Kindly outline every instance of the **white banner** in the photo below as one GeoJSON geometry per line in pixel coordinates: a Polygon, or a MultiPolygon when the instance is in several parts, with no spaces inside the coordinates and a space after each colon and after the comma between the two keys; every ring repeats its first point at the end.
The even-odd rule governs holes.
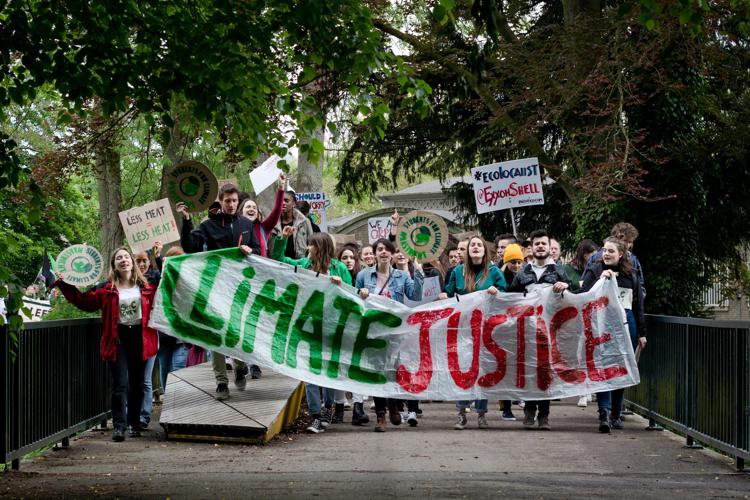
{"type": "Polygon", "coordinates": [[[544,204],[544,199],[538,158],[527,158],[476,167],[471,169],[477,212],[479,214],[517,207],[544,204]]]}
{"type": "Polygon", "coordinates": [[[30,309],[30,316],[26,316],[21,310],[21,314],[24,322],[42,321],[44,317],[51,309],[51,301],[34,299],[27,297],[23,297],[23,307],[30,309]]]}
{"type": "Polygon", "coordinates": [[[273,369],[294,378],[322,386],[375,396],[451,400],[480,398],[537,400],[560,398],[626,387],[639,383],[639,376],[614,280],[602,280],[587,294],[554,294],[550,288],[525,295],[505,293],[492,296],[485,291],[411,308],[374,294],[363,302],[353,287],[333,285],[327,277],[257,256],[243,257],[236,248],[167,258],[149,325],[194,344],[273,369]]]}

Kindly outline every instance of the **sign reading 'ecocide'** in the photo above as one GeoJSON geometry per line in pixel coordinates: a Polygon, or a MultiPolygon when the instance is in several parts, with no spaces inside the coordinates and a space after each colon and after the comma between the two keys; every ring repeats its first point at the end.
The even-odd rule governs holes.
{"type": "Polygon", "coordinates": [[[270,368],[294,378],[322,386],[382,397],[455,400],[480,398],[537,400],[573,396],[631,386],[640,382],[633,351],[624,323],[624,311],[617,301],[617,286],[613,280],[600,280],[589,293],[556,295],[551,288],[526,294],[501,293],[493,296],[484,291],[462,296],[460,302],[450,299],[410,308],[375,294],[363,301],[352,287],[334,285],[329,278],[257,256],[243,257],[236,248],[174,257],[166,260],[150,326],[194,344],[270,368]]]}
{"type": "Polygon", "coordinates": [[[476,205],[479,214],[505,209],[534,205],[544,204],[544,200],[541,177],[537,158],[528,158],[475,167],[471,169],[476,205]]]}

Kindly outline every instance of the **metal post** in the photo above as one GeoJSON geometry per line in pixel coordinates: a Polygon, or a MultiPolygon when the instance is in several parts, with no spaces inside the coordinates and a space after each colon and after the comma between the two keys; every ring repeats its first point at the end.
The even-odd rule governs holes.
{"type": "Polygon", "coordinates": [[[688,435],[686,438],[686,447],[692,449],[702,449],[703,447],[702,445],[698,444],[696,444],[692,436],[688,435]]]}
{"type": "Polygon", "coordinates": [[[516,223],[514,213],[514,211],[512,207],[510,209],[510,215],[512,223],[512,228],[514,236],[518,237],[516,223]]]}

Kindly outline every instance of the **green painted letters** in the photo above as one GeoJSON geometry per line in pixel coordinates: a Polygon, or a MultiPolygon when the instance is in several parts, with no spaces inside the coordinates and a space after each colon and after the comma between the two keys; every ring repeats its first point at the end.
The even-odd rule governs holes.
{"type": "Polygon", "coordinates": [[[372,309],[366,311],[362,319],[360,327],[353,350],[351,364],[348,374],[351,379],[364,383],[379,384],[385,384],[387,380],[384,374],[376,372],[368,371],[360,367],[361,359],[363,351],[368,348],[383,349],[388,345],[384,339],[371,339],[367,337],[368,332],[371,324],[376,323],[382,323],[388,327],[393,328],[400,326],[403,321],[399,317],[387,312],[372,309]]]}

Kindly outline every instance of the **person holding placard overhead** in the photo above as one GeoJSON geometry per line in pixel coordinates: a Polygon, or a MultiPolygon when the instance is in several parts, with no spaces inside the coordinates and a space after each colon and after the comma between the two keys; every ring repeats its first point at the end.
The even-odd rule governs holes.
{"type": "MultiPolygon", "coordinates": [[[[219,198],[220,210],[213,212],[209,210],[209,217],[193,230],[191,216],[185,203],[177,203],[176,209],[183,217],[181,244],[186,253],[196,253],[201,251],[237,247],[246,255],[253,253],[257,255],[261,254],[261,247],[256,235],[255,224],[247,218],[239,216],[238,211],[239,190],[233,183],[226,183],[219,189],[219,198]]],[[[217,386],[215,398],[220,401],[230,398],[225,355],[217,352],[212,352],[212,366],[216,380],[217,386]]],[[[235,386],[242,391],[246,384],[246,376],[249,370],[244,362],[238,361],[235,365],[235,386]]]]}
{"type": "Polygon", "coordinates": [[[59,288],[67,300],[82,310],[90,312],[101,310],[102,322],[102,334],[100,346],[100,355],[109,366],[112,378],[111,401],[114,431],[112,439],[117,442],[123,441],[129,424],[131,437],[140,437],[140,418],[143,396],[143,379],[145,362],[157,353],[157,332],[148,326],[155,290],[145,279],[135,264],[135,260],[127,248],[122,247],[115,250],[110,259],[109,279],[103,286],[84,292],[63,280],[62,274],[58,273],[58,280],[51,286],[59,288]]]}

